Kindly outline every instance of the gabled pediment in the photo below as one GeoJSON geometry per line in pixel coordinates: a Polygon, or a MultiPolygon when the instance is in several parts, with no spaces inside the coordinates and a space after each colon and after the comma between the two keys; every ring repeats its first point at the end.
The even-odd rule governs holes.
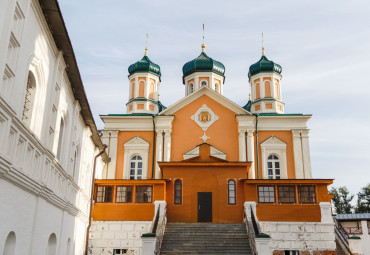
{"type": "Polygon", "coordinates": [[[268,139],[261,143],[261,148],[266,147],[286,147],[287,144],[285,142],[274,136],[269,137],[268,139]]]}
{"type": "MultiPolygon", "coordinates": [[[[197,157],[199,157],[200,156],[200,152],[199,147],[202,145],[198,145],[193,149],[183,154],[184,161],[185,160],[191,159],[197,157]]],[[[210,147],[210,152],[209,156],[224,160],[226,160],[226,154],[223,152],[217,149],[211,145],[207,145],[210,147]]]]}
{"type": "Polygon", "coordinates": [[[159,116],[162,115],[171,115],[200,97],[204,95],[206,95],[217,102],[221,104],[236,114],[252,115],[252,114],[244,109],[240,106],[225,97],[217,92],[207,87],[202,87],[202,88],[190,94],[184,98],[169,107],[165,110],[158,114],[159,116]]]}
{"type": "Polygon", "coordinates": [[[149,146],[149,143],[147,142],[143,139],[138,136],[135,137],[125,143],[124,144],[125,148],[127,146],[131,147],[142,146],[149,146]]]}

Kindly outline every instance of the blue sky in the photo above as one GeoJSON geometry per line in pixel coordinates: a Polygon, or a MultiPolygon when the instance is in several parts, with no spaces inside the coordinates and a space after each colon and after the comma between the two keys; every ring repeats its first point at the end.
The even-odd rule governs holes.
{"type": "Polygon", "coordinates": [[[202,23],[205,22],[207,54],[226,65],[226,81],[224,87],[224,96],[243,106],[248,100],[249,83],[247,74],[249,66],[259,60],[261,53],[261,33],[264,32],[266,56],[283,67],[282,92],[286,113],[299,113],[314,114],[309,124],[312,167],[314,178],[335,178],[335,187],[346,185],[355,194],[370,181],[370,77],[370,3],[366,1],[316,1],[277,0],[263,1],[188,1],[159,0],[155,1],[123,1],[115,0],[105,1],[91,0],[87,1],[59,0],[62,12],[74,49],[86,91],[98,128],[104,128],[98,114],[125,113],[128,96],[128,66],[142,58],[145,46],[145,34],[149,33],[149,58],[161,66],[162,80],[160,88],[161,100],[164,105],[169,106],[184,97],[184,88],[182,82],[182,65],[200,55],[202,39],[202,23]]]}

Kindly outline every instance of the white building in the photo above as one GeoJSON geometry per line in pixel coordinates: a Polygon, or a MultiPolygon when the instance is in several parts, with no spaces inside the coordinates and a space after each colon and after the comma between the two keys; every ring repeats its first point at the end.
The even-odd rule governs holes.
{"type": "MultiPolygon", "coordinates": [[[[58,254],[63,255],[84,253],[87,226],[89,221],[91,188],[94,157],[104,148],[92,116],[80,76],[73,51],[59,7],[56,0],[1,0],[0,5],[0,71],[3,77],[0,81],[0,194],[0,254],[58,254]]],[[[103,153],[103,160],[108,157],[103,153]]]]}

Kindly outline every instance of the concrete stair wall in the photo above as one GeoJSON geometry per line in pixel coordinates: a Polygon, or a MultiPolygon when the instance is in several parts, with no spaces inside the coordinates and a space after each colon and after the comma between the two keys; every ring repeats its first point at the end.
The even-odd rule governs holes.
{"type": "Polygon", "coordinates": [[[210,223],[167,223],[160,253],[161,255],[176,254],[251,254],[248,236],[247,236],[245,224],[210,223]]]}

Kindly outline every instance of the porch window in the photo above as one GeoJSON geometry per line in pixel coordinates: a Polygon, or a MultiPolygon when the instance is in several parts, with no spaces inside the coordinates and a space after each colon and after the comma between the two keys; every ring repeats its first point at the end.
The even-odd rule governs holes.
{"type": "Polygon", "coordinates": [[[125,203],[132,202],[132,193],[133,187],[131,186],[118,186],[117,189],[116,198],[116,202],[119,203],[125,203]]]}
{"type": "Polygon", "coordinates": [[[316,197],[315,190],[315,186],[298,186],[299,194],[300,203],[316,203],[316,197]]]}
{"type": "Polygon", "coordinates": [[[139,203],[151,203],[152,201],[152,187],[150,186],[137,186],[136,189],[136,202],[139,203]]]}
{"type": "Polygon", "coordinates": [[[96,202],[100,203],[111,202],[112,202],[113,192],[113,186],[98,186],[97,191],[96,198],[96,202]]]}
{"type": "Polygon", "coordinates": [[[177,204],[182,204],[182,184],[181,180],[176,180],[175,183],[175,198],[174,203],[177,204]]]}
{"type": "Polygon", "coordinates": [[[228,183],[228,204],[234,205],[236,204],[235,187],[235,181],[233,180],[229,180],[228,183]]]}
{"type": "Polygon", "coordinates": [[[275,203],[275,190],[274,186],[258,186],[258,198],[260,203],[275,203]]]}
{"type": "Polygon", "coordinates": [[[282,203],[296,203],[295,194],[295,187],[293,186],[278,186],[278,192],[279,202],[282,203]]]}

